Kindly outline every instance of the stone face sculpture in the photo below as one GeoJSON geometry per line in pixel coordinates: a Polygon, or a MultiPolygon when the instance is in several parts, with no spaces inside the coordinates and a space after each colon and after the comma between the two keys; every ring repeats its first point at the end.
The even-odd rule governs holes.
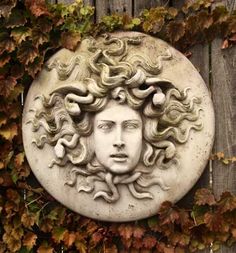
{"type": "Polygon", "coordinates": [[[30,165],[37,178],[52,195],[66,206],[81,214],[94,218],[110,221],[128,221],[147,217],[155,214],[161,203],[166,200],[177,201],[192,187],[204,169],[212,146],[214,131],[214,114],[208,92],[200,76],[187,59],[164,42],[140,33],[130,32],[104,35],[97,39],[91,38],[85,39],[74,53],[64,49],[53,56],[47,63],[44,69],[32,86],[27,97],[23,120],[23,137],[26,154],[30,165]]]}

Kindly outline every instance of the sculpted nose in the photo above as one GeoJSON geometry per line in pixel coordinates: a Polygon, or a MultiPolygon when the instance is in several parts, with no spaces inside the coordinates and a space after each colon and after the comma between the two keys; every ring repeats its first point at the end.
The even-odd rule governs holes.
{"type": "Polygon", "coordinates": [[[120,140],[121,141],[116,141],[113,145],[114,147],[119,148],[124,148],[125,144],[124,142],[120,140]]]}
{"type": "Polygon", "coordinates": [[[113,144],[114,147],[119,148],[123,148],[125,147],[125,143],[122,138],[122,129],[120,128],[118,128],[116,132],[116,136],[115,140],[113,144]]]}

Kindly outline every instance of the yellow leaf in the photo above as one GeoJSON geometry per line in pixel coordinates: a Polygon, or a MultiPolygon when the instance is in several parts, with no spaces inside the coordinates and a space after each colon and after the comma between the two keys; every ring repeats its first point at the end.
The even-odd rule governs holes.
{"type": "Polygon", "coordinates": [[[11,141],[12,141],[12,139],[16,136],[18,132],[18,128],[16,124],[15,123],[11,123],[13,124],[7,125],[5,126],[0,129],[0,136],[1,136],[5,139],[11,141]]]}

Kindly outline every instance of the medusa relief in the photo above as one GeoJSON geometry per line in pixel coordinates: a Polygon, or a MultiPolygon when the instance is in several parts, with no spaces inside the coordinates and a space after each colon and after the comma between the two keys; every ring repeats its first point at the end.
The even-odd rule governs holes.
{"type": "Polygon", "coordinates": [[[154,62],[137,50],[130,53],[130,48],[138,48],[142,43],[142,36],[116,38],[115,37],[105,36],[99,43],[92,39],[87,40],[89,57],[82,54],[77,54],[67,63],[55,59],[47,64],[48,71],[56,71],[60,84],[47,96],[40,94],[34,98],[42,104],[40,108],[31,110],[32,114],[27,123],[32,125],[32,129],[35,137],[32,141],[37,148],[43,149],[46,143],[54,148],[54,158],[48,166],[52,169],[56,166],[69,168],[68,176],[64,183],[68,187],[75,187],[80,192],[91,194],[94,200],[102,199],[109,203],[115,203],[121,196],[118,185],[124,185],[135,199],[153,199],[153,194],[148,190],[155,185],[163,191],[169,191],[171,186],[156,172],[159,170],[178,169],[179,165],[177,145],[182,145],[188,141],[192,131],[200,131],[203,127],[200,117],[201,105],[200,99],[191,95],[191,89],[188,87],[182,90],[178,89],[173,82],[161,77],[163,63],[172,59],[172,54],[168,49],[162,54],[158,55],[154,62]],[[103,189],[95,187],[97,183],[104,185],[103,189]],[[83,68],[83,75],[80,73],[83,68]]]}

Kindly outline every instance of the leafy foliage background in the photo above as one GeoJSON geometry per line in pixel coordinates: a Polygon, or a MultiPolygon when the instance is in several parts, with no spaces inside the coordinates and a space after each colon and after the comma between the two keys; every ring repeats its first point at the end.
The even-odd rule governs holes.
{"type": "MultiPolygon", "coordinates": [[[[0,160],[0,252],[41,253],[64,252],[89,252],[93,253],[100,252],[134,252],[184,253],[187,249],[193,252],[209,247],[213,250],[218,250],[221,244],[232,245],[236,240],[236,197],[227,191],[217,201],[209,189],[200,189],[196,192],[192,210],[182,209],[168,202],[163,203],[156,216],[142,221],[127,223],[110,223],[100,222],[83,217],[67,209],[57,202],[41,188],[30,171],[24,153],[21,136],[21,118],[22,108],[21,99],[23,91],[27,92],[30,84],[42,67],[43,63],[57,50],[62,47],[74,50],[83,37],[90,35],[96,36],[101,33],[118,29],[129,30],[135,30],[151,34],[167,41],[188,55],[188,49],[197,43],[208,43],[218,36],[223,39],[222,48],[231,47],[236,41],[236,12],[229,13],[225,7],[219,6],[213,9],[211,0],[199,0],[186,3],[181,10],[170,7],[159,7],[144,11],[136,18],[114,14],[109,16],[105,16],[99,24],[93,24],[94,7],[82,5],[82,0],[67,6],[62,4],[52,5],[46,4],[44,0],[2,0],[0,4],[0,143],[1,147],[0,160]]],[[[211,157],[227,164],[236,160],[235,158],[225,158],[223,153],[219,152],[211,157]]]]}

